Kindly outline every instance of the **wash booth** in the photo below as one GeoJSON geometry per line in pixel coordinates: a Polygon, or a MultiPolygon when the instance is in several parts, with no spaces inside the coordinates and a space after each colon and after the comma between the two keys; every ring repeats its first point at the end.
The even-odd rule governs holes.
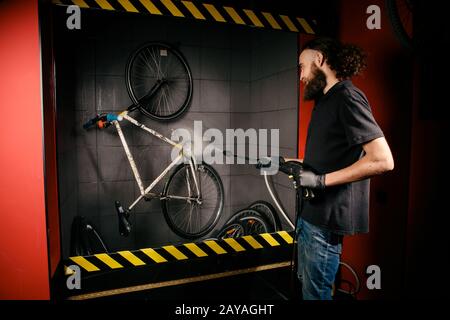
{"type": "MultiPolygon", "coordinates": [[[[175,48],[184,56],[192,74],[192,98],[187,111],[175,119],[162,121],[150,118],[138,110],[130,112],[134,119],[163,135],[170,138],[173,131],[181,128],[193,132],[195,123],[201,123],[202,130],[215,129],[225,135],[226,129],[261,130],[279,129],[280,154],[286,157],[298,157],[298,119],[299,83],[297,66],[299,33],[314,34],[318,29],[318,21],[308,16],[238,1],[227,4],[183,1],[55,1],[41,10],[44,35],[44,66],[49,66],[50,90],[55,91],[48,97],[54,110],[47,110],[47,116],[55,122],[46,126],[46,136],[54,136],[56,161],[57,207],[53,213],[58,216],[60,241],[59,258],[52,282],[54,297],[64,299],[87,299],[117,296],[150,290],[280,269],[288,270],[292,267],[293,249],[293,230],[280,215],[280,226],[273,232],[235,238],[217,239],[218,234],[233,214],[259,200],[266,201],[276,207],[265,185],[263,175],[251,164],[224,163],[212,165],[220,178],[224,193],[222,213],[213,229],[199,237],[186,238],[174,232],[164,217],[160,199],[139,202],[130,213],[131,231],[128,236],[121,236],[115,201],[128,205],[140,195],[140,190],[114,126],[102,129],[94,127],[87,130],[82,125],[97,114],[120,112],[133,104],[126,83],[126,68],[131,55],[140,47],[149,42],[165,43],[175,48]],[[84,240],[80,233],[87,232],[91,238],[84,240]]],[[[121,127],[144,185],[148,186],[171,162],[172,146],[122,120],[121,127]]],[[[291,221],[295,221],[295,191],[286,174],[276,174],[269,179],[291,221]]],[[[246,139],[243,147],[248,151],[254,141],[246,139]]],[[[162,192],[164,181],[156,185],[154,192],[162,192]]],[[[270,149],[271,141],[263,142],[270,149]]]]}

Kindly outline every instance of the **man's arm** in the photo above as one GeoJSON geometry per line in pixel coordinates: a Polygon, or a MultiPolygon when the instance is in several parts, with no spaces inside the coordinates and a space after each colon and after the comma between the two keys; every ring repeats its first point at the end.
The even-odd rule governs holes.
{"type": "Polygon", "coordinates": [[[351,165],[338,171],[332,172],[325,175],[325,187],[348,183],[361,180],[384,173],[385,172],[393,170],[394,166],[394,162],[391,151],[385,138],[381,137],[373,140],[363,145],[365,155],[360,159],[351,165]]]}

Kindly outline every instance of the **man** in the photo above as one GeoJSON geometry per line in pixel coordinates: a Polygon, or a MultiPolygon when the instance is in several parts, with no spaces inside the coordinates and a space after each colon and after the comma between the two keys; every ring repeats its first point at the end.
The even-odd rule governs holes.
{"type": "Polygon", "coordinates": [[[298,276],[302,283],[303,300],[317,299],[330,300],[332,288],[339,265],[343,236],[368,232],[369,190],[369,178],[394,169],[394,161],[389,147],[380,128],[374,119],[367,99],[363,92],[354,86],[349,79],[360,72],[365,66],[365,56],[359,48],[351,45],[343,45],[335,40],[327,38],[318,38],[306,44],[299,57],[300,79],[305,85],[304,100],[315,100],[315,106],[313,110],[308,130],[304,162],[316,170],[314,172],[305,170],[299,173],[300,186],[314,189],[319,196],[313,201],[305,201],[298,220],[298,276]]]}

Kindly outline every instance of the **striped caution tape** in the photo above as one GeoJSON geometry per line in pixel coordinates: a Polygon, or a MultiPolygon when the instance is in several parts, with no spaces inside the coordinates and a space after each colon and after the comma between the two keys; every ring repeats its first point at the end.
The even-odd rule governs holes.
{"type": "Polygon", "coordinates": [[[82,8],[89,8],[113,11],[122,11],[136,13],[144,13],[154,15],[172,16],[182,18],[189,18],[199,20],[213,21],[221,23],[229,23],[254,27],[259,28],[266,28],[311,34],[315,34],[315,23],[304,17],[299,17],[244,8],[238,8],[227,5],[208,3],[204,1],[166,0],[60,0],[52,0],[54,4],[61,5],[76,5],[82,8]]]}
{"type": "Polygon", "coordinates": [[[68,265],[75,263],[84,271],[91,272],[119,269],[162,264],[173,261],[178,261],[230,254],[247,252],[267,248],[292,245],[294,240],[291,233],[283,231],[272,233],[268,233],[252,236],[248,235],[240,238],[229,238],[222,240],[207,240],[196,243],[187,243],[175,246],[169,245],[158,248],[148,248],[132,251],[121,251],[113,253],[102,253],[89,256],[79,256],[71,257],[65,264],[65,273],[69,275],[72,271],[68,265]]]}

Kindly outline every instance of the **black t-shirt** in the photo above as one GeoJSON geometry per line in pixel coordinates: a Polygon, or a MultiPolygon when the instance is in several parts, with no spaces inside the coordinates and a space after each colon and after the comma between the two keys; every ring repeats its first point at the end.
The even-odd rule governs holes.
{"type": "MultiPolygon", "coordinates": [[[[374,119],[367,99],[363,92],[354,86],[349,79],[336,84],[323,96],[317,101],[313,110],[308,130],[304,162],[314,168],[321,174],[329,173],[347,167],[364,155],[362,144],[383,136],[383,132],[374,119]]],[[[368,233],[369,225],[369,179],[361,181],[329,187],[320,192],[316,200],[304,202],[301,216],[308,222],[339,234],[368,233]]]]}

